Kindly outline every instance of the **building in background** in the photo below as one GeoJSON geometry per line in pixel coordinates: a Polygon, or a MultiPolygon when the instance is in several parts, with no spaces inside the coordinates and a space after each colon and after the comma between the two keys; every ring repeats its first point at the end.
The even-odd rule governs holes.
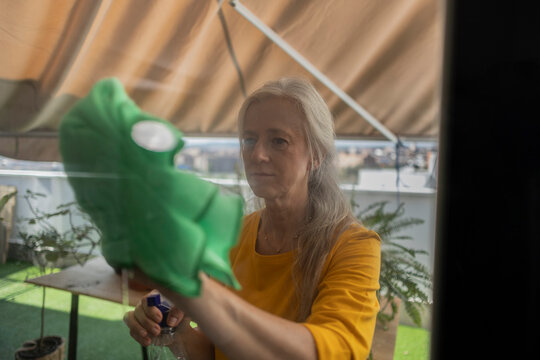
{"type": "MultiPolygon", "coordinates": [[[[373,189],[380,188],[384,189],[395,188],[399,180],[399,186],[405,188],[414,188],[433,187],[434,182],[430,182],[430,178],[434,177],[437,152],[437,146],[436,142],[407,143],[399,149],[399,155],[392,143],[384,141],[364,141],[338,140],[336,144],[337,150],[337,164],[341,184],[352,184],[373,189]]],[[[178,168],[193,171],[203,176],[213,178],[227,178],[236,179],[244,174],[238,139],[187,138],[185,147],[174,160],[178,168]]]]}

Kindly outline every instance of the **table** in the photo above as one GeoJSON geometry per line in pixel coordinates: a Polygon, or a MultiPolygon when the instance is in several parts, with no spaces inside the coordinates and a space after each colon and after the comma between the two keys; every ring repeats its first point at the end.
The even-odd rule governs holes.
{"type": "MultiPolygon", "coordinates": [[[[69,333],[68,356],[68,360],[75,360],[77,347],[78,315],[78,305],[79,295],[83,295],[115,302],[118,303],[123,303],[122,296],[122,281],[121,276],[117,274],[112,267],[108,265],[104,258],[100,256],[89,260],[83,267],[77,264],[52,274],[26,280],[26,282],[42,286],[49,287],[70,292],[72,294],[71,303],[69,333]]],[[[149,291],[146,289],[137,289],[129,288],[129,305],[134,306],[138,303],[139,299],[149,291]]],[[[143,359],[147,359],[146,350],[143,347],[143,359]]]]}

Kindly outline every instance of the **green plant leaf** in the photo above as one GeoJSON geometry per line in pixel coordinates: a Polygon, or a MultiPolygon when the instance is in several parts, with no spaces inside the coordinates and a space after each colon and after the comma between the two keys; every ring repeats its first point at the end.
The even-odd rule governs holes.
{"type": "Polygon", "coordinates": [[[12,197],[16,196],[17,192],[18,191],[13,191],[13,192],[3,195],[1,199],[0,200],[0,211],[2,210],[7,203],[12,197]]]}
{"type": "Polygon", "coordinates": [[[406,312],[417,326],[421,326],[422,320],[421,322],[421,317],[420,312],[418,308],[414,303],[407,301],[404,304],[406,312]]]}
{"type": "MultiPolygon", "coordinates": [[[[381,257],[380,288],[378,295],[379,300],[394,303],[393,298],[399,298],[406,311],[417,326],[421,324],[420,308],[422,303],[428,303],[429,297],[427,291],[431,289],[431,275],[426,267],[416,258],[420,255],[428,255],[426,251],[408,247],[401,242],[412,240],[412,236],[402,233],[405,229],[424,223],[423,219],[403,217],[405,210],[403,202],[393,210],[386,210],[388,202],[376,202],[357,212],[356,214],[361,223],[367,228],[371,229],[378,233],[381,239],[381,257]]],[[[392,314],[383,314],[379,311],[378,318],[384,326],[392,318],[392,314]]]]}
{"type": "Polygon", "coordinates": [[[75,206],[77,206],[77,202],[73,201],[74,202],[70,202],[58,205],[57,208],[58,209],[69,208],[75,206]]]}

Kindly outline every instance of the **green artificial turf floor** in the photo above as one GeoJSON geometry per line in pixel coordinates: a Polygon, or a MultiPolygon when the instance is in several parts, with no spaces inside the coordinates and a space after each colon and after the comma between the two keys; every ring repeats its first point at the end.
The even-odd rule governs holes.
{"type": "MultiPolygon", "coordinates": [[[[16,349],[27,340],[38,338],[40,334],[40,319],[42,295],[42,287],[24,283],[24,279],[39,276],[38,270],[27,263],[9,261],[0,267],[0,360],[12,360],[16,349]]],[[[77,360],[101,359],[129,360],[142,359],[141,347],[130,337],[127,329],[122,321],[123,314],[131,308],[111,302],[84,296],[79,296],[79,315],[77,360]]],[[[71,304],[71,296],[68,292],[46,288],[45,335],[61,335],[67,342],[69,330],[69,315],[71,304]]],[[[429,358],[429,332],[425,330],[399,325],[394,360],[424,360],[429,358]]]]}
{"type": "MultiPolygon", "coordinates": [[[[24,341],[40,337],[40,321],[42,294],[42,288],[31,284],[24,283],[25,278],[32,278],[40,275],[38,270],[29,264],[8,261],[5,265],[0,265],[0,360],[12,360],[16,349],[22,345],[24,341]]],[[[104,359],[142,359],[141,347],[131,337],[122,321],[123,313],[130,309],[122,305],[111,302],[84,296],[79,296],[79,303],[77,360],[104,359]]],[[[60,335],[67,340],[69,336],[69,314],[71,306],[71,296],[69,292],[46,288],[45,335],[60,335]]]]}
{"type": "Polygon", "coordinates": [[[394,360],[425,360],[429,359],[429,354],[430,334],[428,330],[408,326],[400,325],[398,329],[394,354],[394,360]]]}

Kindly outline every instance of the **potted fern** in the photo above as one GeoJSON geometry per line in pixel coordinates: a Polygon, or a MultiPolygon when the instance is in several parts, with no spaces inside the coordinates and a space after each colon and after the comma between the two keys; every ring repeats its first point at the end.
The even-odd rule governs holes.
{"type": "MultiPolygon", "coordinates": [[[[95,226],[87,215],[83,213],[75,202],[58,205],[54,211],[44,211],[35,205],[37,201],[45,199],[46,195],[27,190],[24,197],[32,216],[21,220],[31,230],[18,232],[35,266],[39,268],[40,274],[45,275],[55,269],[70,265],[69,261],[83,265],[91,256],[99,244],[101,236],[99,229],[95,226]],[[61,230],[53,224],[53,219],[67,219],[68,226],[67,230],[61,230]]],[[[45,302],[46,288],[43,286],[41,314],[40,333],[39,338],[27,341],[15,352],[15,359],[64,359],[65,340],[60,336],[44,336],[45,318],[45,302]]]]}
{"type": "Polygon", "coordinates": [[[393,321],[399,312],[401,305],[415,324],[420,327],[422,323],[421,314],[425,305],[429,303],[431,287],[431,275],[427,267],[418,260],[418,255],[427,255],[427,251],[414,249],[406,245],[406,240],[412,240],[411,236],[404,234],[403,230],[423,223],[423,219],[403,217],[405,209],[403,202],[393,210],[387,210],[388,202],[376,202],[361,210],[357,210],[359,206],[355,203],[353,194],[352,204],[355,214],[365,227],[378,233],[381,239],[381,253],[380,288],[377,295],[381,307],[377,317],[377,325],[372,349],[369,359],[393,355],[397,325],[397,320],[393,321]],[[390,325],[393,331],[389,331],[390,325]]]}
{"type": "Polygon", "coordinates": [[[379,301],[383,305],[378,315],[378,321],[385,327],[396,315],[398,311],[398,301],[402,304],[406,312],[417,326],[422,326],[421,313],[425,304],[429,304],[429,295],[432,277],[427,267],[418,260],[417,255],[427,255],[427,251],[409,248],[403,241],[412,240],[411,236],[403,234],[403,230],[423,223],[423,219],[413,218],[404,218],[404,206],[402,202],[394,211],[386,210],[387,202],[376,202],[355,214],[364,226],[377,232],[381,238],[381,260],[380,289],[378,293],[379,301]],[[392,311],[385,311],[388,305],[392,311]]]}

